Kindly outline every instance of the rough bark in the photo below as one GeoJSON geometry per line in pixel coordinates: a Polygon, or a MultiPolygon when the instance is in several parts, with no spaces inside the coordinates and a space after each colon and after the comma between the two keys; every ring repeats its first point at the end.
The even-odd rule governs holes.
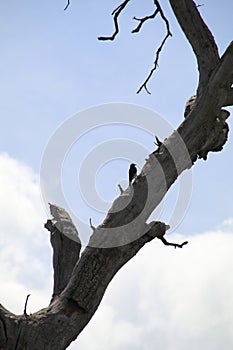
{"type": "MultiPolygon", "coordinates": [[[[233,80],[233,43],[230,44],[221,58],[219,58],[217,47],[212,35],[200,16],[193,0],[169,0],[179,23],[191,45],[197,58],[199,73],[199,81],[197,92],[188,105],[185,114],[185,119],[181,124],[148,158],[141,172],[132,185],[115,200],[103,223],[94,230],[88,245],[79,258],[81,247],[77,232],[69,216],[63,209],[56,206],[50,206],[53,219],[48,221],[46,225],[51,235],[51,241],[54,252],[54,294],[49,306],[29,316],[21,315],[17,317],[0,305],[0,349],[37,350],[50,350],[65,349],[74,340],[87,324],[95,312],[109,283],[120,268],[136,254],[147,243],[157,237],[165,244],[168,243],[164,237],[167,227],[164,223],[158,222],[146,223],[150,215],[160,202],[170,187],[184,170],[190,168],[198,158],[206,159],[209,151],[220,151],[227,140],[228,130],[226,119],[230,114],[221,107],[233,104],[232,84],[233,80]],[[69,234],[76,240],[68,239],[69,234]]],[[[176,246],[182,247],[185,243],[176,246]]]]}
{"type": "Polygon", "coordinates": [[[178,0],[169,0],[174,13],[184,33],[192,47],[196,57],[198,65],[199,73],[199,85],[197,91],[198,93],[202,93],[201,92],[210,77],[213,70],[219,62],[219,58],[218,49],[213,36],[211,32],[203,20],[198,10],[194,1],[178,0]]]}
{"type": "Polygon", "coordinates": [[[54,205],[50,204],[50,209],[53,220],[48,220],[45,226],[50,232],[50,239],[53,250],[53,258],[54,280],[54,285],[52,299],[63,291],[67,284],[71,276],[73,269],[79,258],[81,247],[81,242],[79,238],[78,233],[68,213],[64,209],[54,205]]]}

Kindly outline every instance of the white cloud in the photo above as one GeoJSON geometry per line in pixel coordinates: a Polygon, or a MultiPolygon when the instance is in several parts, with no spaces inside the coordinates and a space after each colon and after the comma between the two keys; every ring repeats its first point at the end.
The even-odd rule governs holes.
{"type": "Polygon", "coordinates": [[[233,218],[229,218],[224,220],[222,225],[219,227],[221,228],[225,231],[229,231],[233,232],[233,218]]]}
{"type": "Polygon", "coordinates": [[[25,300],[27,294],[31,294],[28,304],[30,312],[47,305],[49,298],[48,290],[50,289],[51,279],[51,254],[48,242],[49,235],[43,227],[46,217],[40,198],[40,194],[38,176],[26,165],[10,157],[6,154],[0,154],[0,196],[1,200],[0,205],[0,266],[1,284],[0,297],[1,303],[12,311],[18,313],[22,313],[25,300]]]}
{"type": "Polygon", "coordinates": [[[70,349],[82,348],[96,350],[136,349],[179,350],[186,350],[206,349],[217,350],[221,348],[228,350],[233,348],[233,336],[232,332],[233,322],[233,260],[232,256],[233,238],[232,231],[217,231],[184,238],[180,235],[172,235],[167,238],[174,241],[189,240],[189,244],[181,250],[163,246],[159,241],[152,242],[147,246],[119,272],[110,285],[99,309],[89,324],[70,349]],[[122,338],[121,333],[117,334],[117,329],[124,333],[127,339],[122,338]]]}
{"type": "MultiPolygon", "coordinates": [[[[161,242],[155,240],[143,248],[115,277],[107,290],[102,303],[94,316],[77,340],[69,349],[102,350],[114,350],[123,349],[146,350],[154,348],[158,350],[204,350],[208,349],[215,350],[231,350],[233,345],[233,260],[232,256],[233,238],[232,218],[228,218],[216,231],[186,237],[176,234],[168,235],[168,240],[177,241],[189,240],[189,244],[181,250],[163,246],[161,242]]],[[[31,294],[28,305],[28,313],[47,305],[51,294],[51,283],[52,275],[51,252],[47,231],[42,229],[46,216],[41,203],[37,175],[28,167],[4,154],[0,154],[0,194],[1,198],[0,209],[0,267],[1,281],[0,300],[3,305],[16,313],[22,313],[26,295],[31,294]]]]}

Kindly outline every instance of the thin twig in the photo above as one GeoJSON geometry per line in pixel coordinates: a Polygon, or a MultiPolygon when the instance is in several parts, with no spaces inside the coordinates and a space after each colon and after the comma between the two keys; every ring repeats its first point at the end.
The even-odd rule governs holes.
{"type": "Polygon", "coordinates": [[[153,143],[158,147],[159,147],[163,144],[162,143],[156,135],[155,137],[156,141],[153,143]]]}
{"type": "Polygon", "coordinates": [[[157,70],[160,53],[161,52],[164,45],[169,36],[172,36],[172,34],[170,30],[170,26],[168,21],[164,14],[160,5],[158,1],[156,0],[154,0],[154,4],[155,4],[159,12],[161,17],[164,21],[166,26],[167,32],[164,38],[161,43],[161,44],[157,50],[155,58],[154,65],[149,74],[144,82],[140,87],[137,92],[137,94],[140,93],[143,88],[145,89],[148,94],[151,94],[147,87],[147,84],[156,69],[157,70]]]}
{"type": "Polygon", "coordinates": [[[94,232],[96,228],[92,225],[92,221],[90,217],[89,222],[90,222],[90,226],[93,231],[94,232]]]}
{"type": "Polygon", "coordinates": [[[133,19],[138,21],[140,22],[137,27],[133,30],[132,29],[132,33],[136,33],[139,32],[144,22],[150,19],[154,19],[155,17],[159,12],[159,11],[157,8],[152,15],[149,15],[142,18],[133,17],[133,19]]]}
{"type": "Polygon", "coordinates": [[[152,76],[154,72],[157,68],[158,66],[159,56],[162,49],[165,43],[168,38],[168,37],[172,35],[171,33],[167,33],[156,53],[156,57],[154,63],[154,65],[147,77],[143,84],[140,87],[137,92],[137,94],[140,93],[143,88],[145,89],[148,94],[151,94],[147,87],[147,84],[150,79],[152,76]]]}
{"type": "Polygon", "coordinates": [[[158,238],[162,241],[164,245],[173,246],[176,248],[179,247],[177,248],[181,248],[185,245],[188,244],[188,241],[183,242],[182,244],[172,243],[168,242],[164,237],[156,237],[158,238]]]}
{"type": "Polygon", "coordinates": [[[28,317],[27,312],[27,306],[28,300],[30,296],[30,294],[28,294],[26,298],[24,309],[24,316],[27,318],[28,317]]]}
{"type": "Polygon", "coordinates": [[[118,33],[119,33],[118,17],[122,11],[126,6],[129,1],[130,3],[130,0],[126,0],[116,8],[112,13],[113,18],[115,27],[115,31],[114,32],[111,36],[106,36],[108,37],[102,36],[98,37],[98,40],[100,40],[104,41],[109,40],[113,41],[118,33]]]}
{"type": "Polygon", "coordinates": [[[68,0],[67,4],[64,9],[64,11],[68,9],[66,8],[68,8],[70,4],[70,0],[68,0]]]}
{"type": "Polygon", "coordinates": [[[124,192],[124,191],[120,184],[118,184],[119,189],[121,194],[125,193],[124,192]]]}
{"type": "MultiPolygon", "coordinates": [[[[139,32],[144,22],[148,20],[149,19],[153,19],[159,13],[161,17],[165,23],[167,31],[167,33],[161,43],[161,44],[157,50],[155,58],[154,65],[149,74],[144,82],[140,87],[137,92],[137,94],[140,93],[143,88],[145,89],[148,94],[150,94],[150,92],[147,87],[147,84],[156,69],[157,69],[158,65],[159,57],[165,43],[169,36],[172,36],[170,29],[169,23],[163,12],[163,11],[158,0],[154,0],[154,4],[156,8],[153,14],[140,19],[135,17],[133,18],[141,23],[137,24],[139,25],[131,32],[134,33],[139,32]]],[[[131,0],[124,0],[112,13],[113,19],[114,21],[115,29],[114,33],[110,36],[102,36],[98,37],[98,40],[100,40],[104,41],[109,40],[113,41],[119,32],[118,17],[123,10],[130,1],[131,0]]]]}

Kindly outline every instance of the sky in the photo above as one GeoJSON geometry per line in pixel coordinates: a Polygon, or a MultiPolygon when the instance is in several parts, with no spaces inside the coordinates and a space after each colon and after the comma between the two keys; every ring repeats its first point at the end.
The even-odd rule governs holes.
{"type": "MultiPolygon", "coordinates": [[[[167,1],[160,2],[170,22],[173,37],[169,38],[161,54],[159,68],[148,84],[151,94],[136,92],[152,67],[154,54],[165,32],[164,23],[159,19],[146,23],[138,35],[129,33],[136,26],[132,16],[143,16],[153,11],[153,2],[133,2],[120,17],[120,33],[114,42],[99,42],[97,36],[111,34],[113,30],[111,12],[119,4],[115,1],[104,1],[100,4],[94,1],[78,2],[72,1],[67,11],[62,11],[66,3],[62,1],[32,2],[25,0],[3,2],[0,17],[1,80],[0,93],[1,135],[0,140],[0,230],[1,242],[0,263],[1,279],[0,300],[5,307],[16,313],[22,313],[26,295],[31,294],[28,304],[29,313],[49,304],[52,288],[52,255],[48,232],[42,227],[49,215],[47,205],[48,199],[64,206],[71,214],[84,244],[88,239],[90,232],[88,225],[90,216],[94,225],[100,224],[115,197],[119,194],[118,183],[126,188],[128,165],[133,160],[141,170],[145,159],[154,149],[154,134],[164,139],[181,123],[186,100],[195,93],[198,77],[195,58],[189,45],[178,26],[167,1]]],[[[179,350],[186,349],[232,349],[233,303],[232,257],[233,235],[232,189],[233,168],[231,164],[233,151],[232,134],[230,129],[229,139],[222,152],[209,154],[207,161],[199,160],[173,187],[152,217],[172,225],[167,237],[173,241],[189,240],[189,244],[180,250],[162,246],[160,242],[153,241],[141,250],[115,277],[111,283],[96,314],[70,349],[158,349],[179,350]]],[[[221,55],[232,39],[233,27],[231,15],[233,8],[232,0],[222,1],[220,13],[218,1],[214,0],[204,2],[199,10],[214,35],[221,55]]],[[[232,128],[232,118],[228,125],[232,128]]]]}

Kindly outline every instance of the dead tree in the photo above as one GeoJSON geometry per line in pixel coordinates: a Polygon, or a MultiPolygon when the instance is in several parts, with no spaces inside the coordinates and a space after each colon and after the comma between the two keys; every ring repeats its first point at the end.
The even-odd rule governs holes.
{"type": "MultiPolygon", "coordinates": [[[[49,306],[31,315],[26,313],[26,303],[24,315],[16,316],[0,305],[0,349],[10,350],[14,349],[21,350],[50,350],[65,349],[80,333],[90,320],[97,309],[108,285],[119,269],[125,264],[147,243],[157,237],[162,240],[164,244],[169,244],[164,237],[167,227],[164,223],[158,222],[146,223],[147,219],[160,202],[170,187],[184,170],[190,168],[198,158],[206,159],[209,151],[220,151],[227,140],[228,132],[228,126],[225,119],[230,115],[223,107],[233,105],[233,41],[229,45],[223,55],[219,57],[218,48],[212,35],[200,15],[197,7],[192,0],[169,0],[174,13],[195,54],[199,71],[199,82],[195,96],[188,102],[185,114],[185,118],[178,128],[149,156],[141,172],[132,185],[133,194],[132,198],[123,209],[118,209],[129,199],[124,190],[114,202],[103,223],[98,227],[93,229],[93,233],[90,239],[90,243],[80,255],[80,243],[77,232],[68,214],[62,209],[54,205],[50,206],[53,219],[46,222],[46,227],[50,232],[53,251],[54,281],[54,289],[49,306]],[[186,145],[188,156],[183,153],[180,148],[181,140],[186,145]],[[77,237],[76,241],[68,239],[69,234],[73,234],[77,237]],[[130,241],[125,242],[125,237],[133,237],[130,241]],[[103,245],[110,248],[104,249],[103,245]],[[162,180],[158,172],[162,174],[162,180]]],[[[163,15],[159,2],[155,1],[156,11],[163,15]]],[[[172,244],[181,248],[186,242],[179,244],[172,244]]],[[[116,9],[115,14],[119,15],[120,6],[116,9]]],[[[122,6],[127,4],[129,0],[124,2],[122,6]]],[[[118,20],[115,16],[115,25],[118,20]]],[[[146,82],[142,87],[146,88],[146,82]]]]}

